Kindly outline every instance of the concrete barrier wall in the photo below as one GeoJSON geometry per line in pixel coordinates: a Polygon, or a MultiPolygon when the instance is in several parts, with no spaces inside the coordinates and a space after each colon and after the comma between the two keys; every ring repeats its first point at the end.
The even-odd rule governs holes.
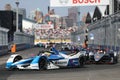
{"type": "Polygon", "coordinates": [[[16,45],[17,51],[25,49],[30,48],[34,46],[34,37],[35,36],[24,33],[19,32],[15,32],[14,37],[14,42],[16,45]]]}
{"type": "Polygon", "coordinates": [[[8,53],[8,34],[7,34],[9,30],[5,28],[0,27],[0,56],[8,53]]]}
{"type": "Polygon", "coordinates": [[[10,52],[11,46],[12,44],[16,44],[16,49],[17,51],[30,48],[34,46],[34,36],[33,35],[29,35],[21,32],[15,32],[14,35],[14,41],[9,43],[8,42],[8,31],[10,30],[0,27],[0,56],[3,55],[8,54],[9,50],[10,52]]]}
{"type": "Polygon", "coordinates": [[[1,46],[0,47],[0,56],[3,55],[8,54],[8,46],[7,45],[3,45],[1,46]]]}

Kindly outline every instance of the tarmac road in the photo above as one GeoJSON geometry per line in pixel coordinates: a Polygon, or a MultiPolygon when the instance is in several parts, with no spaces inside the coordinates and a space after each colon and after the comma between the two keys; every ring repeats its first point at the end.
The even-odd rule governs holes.
{"type": "MultiPolygon", "coordinates": [[[[9,56],[9,55],[4,56],[0,57],[0,80],[120,80],[120,63],[114,65],[106,64],[101,65],[103,64],[95,65],[96,64],[86,65],[85,66],[84,68],[68,68],[64,69],[50,70],[39,71],[37,70],[22,70],[16,71],[18,70],[14,71],[7,71],[5,68],[5,63],[7,60],[9,56]]],[[[30,49],[22,51],[16,52],[22,55],[24,59],[25,58],[29,56],[32,56],[39,52],[39,48],[34,48],[30,49]]]]}

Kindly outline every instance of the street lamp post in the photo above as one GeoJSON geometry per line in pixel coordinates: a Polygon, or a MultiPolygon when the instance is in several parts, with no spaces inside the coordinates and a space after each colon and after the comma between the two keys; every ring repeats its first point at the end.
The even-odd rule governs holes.
{"type": "Polygon", "coordinates": [[[19,3],[19,2],[20,1],[16,0],[15,4],[16,2],[16,32],[19,31],[18,26],[18,13],[19,7],[18,9],[19,3]]]}

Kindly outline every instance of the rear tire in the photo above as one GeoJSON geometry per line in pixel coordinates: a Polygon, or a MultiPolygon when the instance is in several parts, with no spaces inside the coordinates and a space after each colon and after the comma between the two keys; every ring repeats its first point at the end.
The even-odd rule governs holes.
{"type": "Polygon", "coordinates": [[[119,58],[115,57],[113,59],[113,64],[117,64],[118,63],[118,59],[119,58]]]}
{"type": "Polygon", "coordinates": [[[85,61],[83,57],[80,57],[79,60],[79,67],[84,67],[85,61]]]}

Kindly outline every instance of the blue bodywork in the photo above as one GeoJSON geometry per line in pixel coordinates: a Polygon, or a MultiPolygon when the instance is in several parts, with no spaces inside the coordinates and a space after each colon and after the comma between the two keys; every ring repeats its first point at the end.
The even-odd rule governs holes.
{"type": "MultiPolygon", "coordinates": [[[[79,56],[73,57],[70,55],[69,56],[64,53],[58,51],[54,48],[52,48],[52,52],[45,52],[40,54],[33,57],[29,57],[31,58],[16,60],[18,61],[14,62],[15,56],[14,58],[10,57],[11,58],[14,60],[8,59],[8,60],[6,64],[6,68],[8,69],[19,68],[17,67],[21,68],[25,68],[26,70],[26,68],[35,69],[39,69],[40,67],[41,62],[40,64],[41,59],[45,59],[45,63],[47,60],[47,66],[50,66],[50,64],[54,65],[58,67],[62,67],[60,66],[65,67],[70,67],[79,66],[80,65],[79,60],[79,56]]],[[[76,55],[75,53],[74,55],[76,55]]]]}
{"type": "Polygon", "coordinates": [[[52,55],[51,55],[47,58],[50,60],[57,60],[64,59],[64,57],[63,57],[58,54],[54,54],[52,55]]]}

